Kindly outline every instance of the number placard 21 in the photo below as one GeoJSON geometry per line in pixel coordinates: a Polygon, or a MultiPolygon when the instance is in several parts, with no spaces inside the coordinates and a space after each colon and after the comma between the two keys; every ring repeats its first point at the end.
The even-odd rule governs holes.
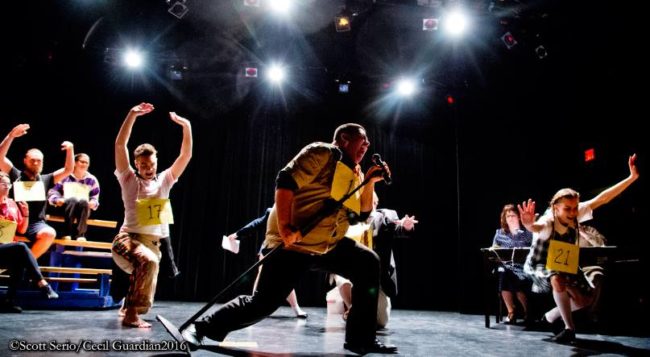
{"type": "Polygon", "coordinates": [[[572,274],[576,274],[578,269],[579,255],[579,246],[576,245],[555,240],[551,240],[549,244],[547,259],[546,264],[546,268],[550,270],[563,272],[572,274]]]}

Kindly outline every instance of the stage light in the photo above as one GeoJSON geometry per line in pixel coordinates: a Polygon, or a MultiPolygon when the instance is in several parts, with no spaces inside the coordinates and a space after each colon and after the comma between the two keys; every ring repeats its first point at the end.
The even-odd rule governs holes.
{"type": "Polygon", "coordinates": [[[335,17],[335,27],[337,32],[344,32],[351,31],[351,20],[349,16],[345,15],[343,15],[335,17]]]}
{"type": "Polygon", "coordinates": [[[501,36],[501,39],[505,45],[506,45],[507,49],[511,49],[513,47],[518,43],[515,38],[510,32],[506,32],[505,34],[501,36]]]}
{"type": "Polygon", "coordinates": [[[434,31],[438,30],[439,20],[436,18],[424,18],[423,21],[422,30],[425,31],[434,31]]]}
{"type": "Polygon", "coordinates": [[[413,95],[416,91],[417,87],[415,82],[411,79],[403,78],[404,79],[400,79],[397,83],[396,89],[398,94],[403,97],[407,97],[413,95]]]}
{"type": "Polygon", "coordinates": [[[595,160],[595,149],[593,148],[589,148],[584,151],[584,159],[585,163],[587,163],[595,160]]]}
{"type": "Polygon", "coordinates": [[[251,7],[260,7],[260,1],[258,0],[244,0],[243,2],[244,6],[251,7]]]}
{"type": "Polygon", "coordinates": [[[446,32],[453,36],[460,36],[465,32],[468,27],[468,20],[465,14],[459,10],[454,10],[444,16],[443,20],[443,27],[446,32]]]}
{"type": "Polygon", "coordinates": [[[244,73],[246,78],[257,78],[258,76],[258,69],[255,67],[245,67],[244,73]]]}
{"type": "Polygon", "coordinates": [[[144,61],[144,59],[143,55],[139,52],[135,50],[127,50],[123,57],[123,62],[127,67],[132,69],[136,69],[141,67],[144,61]]]}
{"type": "Polygon", "coordinates": [[[282,83],[286,77],[286,72],[284,68],[279,65],[271,65],[267,71],[267,78],[272,82],[278,84],[282,83]]]}
{"type": "Polygon", "coordinates": [[[338,92],[341,93],[349,93],[350,89],[351,83],[350,81],[342,81],[337,79],[334,81],[338,83],[338,92]]]}
{"type": "Polygon", "coordinates": [[[541,45],[535,48],[535,52],[537,56],[539,59],[543,59],[548,56],[548,52],[547,51],[543,45],[541,45]]]}
{"type": "Polygon", "coordinates": [[[166,0],[167,4],[171,4],[169,8],[168,7],[168,12],[179,19],[181,19],[185,16],[188,11],[188,9],[186,5],[185,4],[186,0],[175,0],[172,4],[171,0],[166,0]]]}
{"type": "Polygon", "coordinates": [[[183,80],[184,77],[184,73],[188,70],[187,66],[181,63],[175,63],[168,66],[167,74],[170,80],[177,81],[183,80]]]}
{"type": "Polygon", "coordinates": [[[267,0],[268,5],[270,9],[274,12],[279,14],[286,15],[290,12],[292,7],[293,7],[293,1],[291,0],[267,0]]]}

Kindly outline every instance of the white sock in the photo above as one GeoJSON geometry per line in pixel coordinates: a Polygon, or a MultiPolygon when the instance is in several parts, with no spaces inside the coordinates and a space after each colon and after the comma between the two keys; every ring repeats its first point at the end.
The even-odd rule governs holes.
{"type": "Polygon", "coordinates": [[[292,308],[296,316],[306,315],[306,313],[298,306],[292,306],[292,308]]]}
{"type": "Polygon", "coordinates": [[[545,313],[545,317],[548,322],[552,323],[558,319],[559,318],[561,318],[561,316],[559,308],[556,307],[552,309],[545,313]]]}
{"type": "Polygon", "coordinates": [[[562,292],[558,292],[554,290],[553,293],[553,297],[559,310],[561,316],[565,324],[565,328],[568,329],[575,330],[575,328],[572,320],[571,307],[570,297],[566,291],[562,292]]]}

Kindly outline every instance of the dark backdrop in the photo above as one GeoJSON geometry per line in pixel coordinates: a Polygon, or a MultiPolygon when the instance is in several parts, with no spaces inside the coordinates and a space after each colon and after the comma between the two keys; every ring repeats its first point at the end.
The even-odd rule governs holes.
{"type": "MultiPolygon", "coordinates": [[[[594,224],[615,244],[646,258],[649,245],[641,226],[649,218],[644,165],[648,154],[646,132],[640,129],[646,117],[643,83],[648,76],[639,51],[644,42],[635,9],[618,9],[606,1],[465,2],[475,15],[475,28],[466,39],[454,42],[439,34],[421,31],[421,18],[439,13],[442,9],[417,6],[415,1],[346,1],[358,13],[351,32],[335,33],[331,20],[344,1],[307,1],[293,24],[281,24],[265,16],[263,9],[244,8],[241,1],[186,1],[190,12],[181,20],[169,15],[164,1],[27,1],[8,5],[2,27],[4,77],[0,131],[6,133],[17,123],[30,123],[30,134],[15,141],[8,155],[19,167],[24,151],[37,146],[46,153],[45,172],[59,168],[64,159],[58,148],[62,140],[74,141],[76,151],[91,155],[91,170],[102,183],[101,207],[93,217],[121,221],[123,212],[113,165],[113,141],[128,109],[144,100],[155,104],[156,111],[136,122],[129,148],[146,141],[157,146],[162,170],[177,156],[182,132],[165,114],[172,110],[192,120],[195,144],[193,159],[171,194],[176,222],[172,227],[173,243],[182,275],[174,282],[161,278],[158,298],[206,301],[254,262],[262,237],[243,241],[239,256],[220,249],[221,236],[234,231],[272,205],[275,174],[305,145],[313,141],[330,141],[334,128],[343,122],[356,121],[367,127],[373,152],[381,153],[393,170],[393,186],[377,186],[382,205],[420,219],[413,237],[396,243],[400,294],[394,304],[398,308],[439,309],[475,312],[482,306],[479,298],[481,263],[478,249],[490,245],[503,204],[535,198],[540,213],[554,192],[562,187],[573,187],[589,198],[627,175],[627,156],[636,151],[642,177],[620,197],[597,212],[594,224]],[[263,66],[278,55],[290,63],[292,78],[282,89],[269,87],[262,78],[243,78],[244,65],[263,66]],[[110,53],[128,43],[147,48],[151,65],[144,71],[136,74],[112,63],[110,53]],[[396,104],[388,91],[400,69],[418,72],[422,89],[415,98],[396,104]],[[520,42],[509,51],[499,37],[509,30],[520,42]],[[338,93],[335,80],[351,81],[351,93],[338,93]],[[586,164],[582,154],[587,147],[596,149],[596,161],[586,164]],[[168,77],[170,67],[181,68],[182,81],[168,77]],[[534,49],[544,44],[549,56],[539,60],[534,49]]],[[[323,275],[311,272],[297,289],[303,305],[323,306],[327,285],[323,275]]],[[[249,280],[233,292],[248,291],[253,283],[249,280]]],[[[89,238],[111,240],[112,231],[89,238]]],[[[647,298],[647,288],[638,296],[647,298]]]]}

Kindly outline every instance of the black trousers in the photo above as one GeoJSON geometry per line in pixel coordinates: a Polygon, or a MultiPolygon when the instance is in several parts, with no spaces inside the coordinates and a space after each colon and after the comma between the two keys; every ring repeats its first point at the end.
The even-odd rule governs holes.
{"type": "Polygon", "coordinates": [[[36,260],[27,246],[21,242],[11,242],[13,243],[0,244],[0,266],[4,268],[8,268],[11,274],[10,283],[9,281],[6,298],[11,301],[15,296],[17,287],[23,277],[24,271],[26,270],[30,278],[34,279],[35,284],[36,283],[44,278],[43,277],[38,267],[36,260]]]}
{"type": "Polygon", "coordinates": [[[343,276],[352,281],[352,308],[348,317],[346,327],[346,342],[361,345],[366,345],[374,342],[376,331],[376,320],[379,285],[379,259],[376,253],[351,239],[344,237],[333,250],[323,255],[313,255],[280,249],[264,261],[257,289],[252,296],[240,296],[230,301],[211,315],[204,317],[195,323],[196,329],[199,334],[221,341],[229,332],[255,324],[275,311],[283,302],[305,272],[311,269],[318,269],[343,276]]]}
{"type": "Polygon", "coordinates": [[[75,198],[65,199],[64,210],[64,216],[67,233],[74,238],[86,235],[87,229],[87,223],[90,213],[89,202],[85,200],[79,200],[75,198]]]}

